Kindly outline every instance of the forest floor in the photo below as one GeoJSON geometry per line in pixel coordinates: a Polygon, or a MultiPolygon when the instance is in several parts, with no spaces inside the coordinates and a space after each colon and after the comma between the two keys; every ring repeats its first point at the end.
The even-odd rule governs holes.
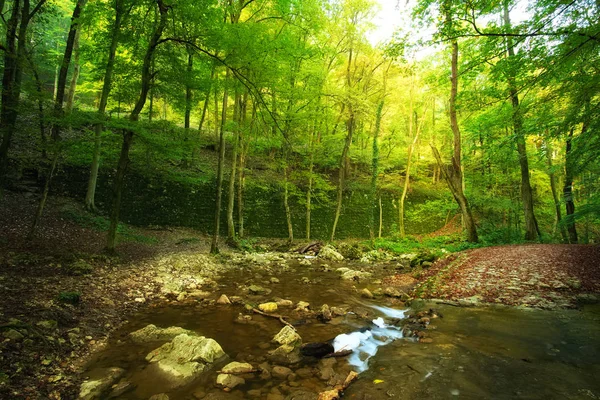
{"type": "MultiPolygon", "coordinates": [[[[102,220],[84,212],[80,205],[69,199],[51,197],[39,229],[32,242],[25,239],[37,203],[32,196],[7,192],[0,205],[0,399],[76,399],[84,363],[91,354],[106,346],[111,334],[138,310],[153,306],[166,299],[179,302],[178,293],[206,300],[215,298],[218,277],[235,266],[227,256],[208,256],[209,238],[189,229],[142,229],[123,227],[121,231],[125,240],[119,247],[119,256],[110,256],[103,253],[104,239],[102,220]]],[[[391,267],[379,284],[396,286],[408,291],[411,285],[413,296],[462,305],[486,303],[540,307],[572,307],[582,302],[595,301],[600,289],[600,247],[579,245],[518,245],[475,249],[451,255],[420,271],[398,274],[391,267]]]]}

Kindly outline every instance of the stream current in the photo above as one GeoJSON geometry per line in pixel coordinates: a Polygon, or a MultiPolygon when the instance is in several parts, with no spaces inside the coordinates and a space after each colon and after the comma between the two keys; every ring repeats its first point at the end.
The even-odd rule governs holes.
{"type": "MultiPolygon", "coordinates": [[[[317,399],[318,393],[327,389],[336,375],[343,378],[351,370],[360,372],[359,379],[344,392],[344,398],[355,399],[596,399],[600,397],[600,306],[589,306],[581,310],[550,311],[502,307],[462,308],[438,304],[420,304],[419,309],[408,310],[390,299],[366,300],[359,297],[358,289],[376,287],[368,282],[343,282],[336,273],[302,267],[275,274],[259,274],[240,271],[221,277],[222,284],[214,296],[239,294],[240,287],[276,276],[281,283],[268,286],[272,291],[268,296],[254,299],[258,301],[279,297],[295,301],[308,301],[315,310],[325,304],[349,311],[325,323],[313,319],[292,321],[304,343],[330,341],[336,350],[354,350],[349,356],[328,361],[308,360],[290,367],[294,374],[284,379],[257,377],[227,393],[214,384],[219,365],[191,384],[171,390],[160,377],[147,374],[145,356],[156,347],[132,344],[127,334],[151,323],[160,327],[179,326],[216,340],[231,360],[248,362],[256,366],[267,361],[266,354],[274,346],[269,342],[282,326],[278,320],[254,314],[250,322],[240,323],[240,314],[245,312],[242,305],[162,304],[135,316],[115,335],[108,347],[93,358],[88,366],[86,375],[92,377],[100,368],[119,367],[127,371],[124,378],[135,388],[117,397],[126,400],[145,400],[158,393],[168,393],[170,400],[217,399],[273,399],[298,400],[317,399]],[[400,320],[409,314],[434,307],[442,318],[434,320],[427,331],[432,343],[420,343],[412,338],[403,338],[400,320]]],[[[252,295],[243,297],[252,302],[252,295]]]]}

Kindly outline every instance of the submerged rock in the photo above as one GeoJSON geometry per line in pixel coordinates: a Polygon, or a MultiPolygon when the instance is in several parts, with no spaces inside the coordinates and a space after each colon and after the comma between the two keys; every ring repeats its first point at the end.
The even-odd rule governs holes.
{"type": "Polygon", "coordinates": [[[372,274],[368,272],[360,271],[353,270],[346,267],[341,267],[343,268],[338,268],[336,271],[341,274],[341,278],[345,280],[359,280],[363,279],[370,278],[372,274]]]}
{"type": "Polygon", "coordinates": [[[139,330],[130,333],[129,335],[133,342],[138,344],[142,344],[157,341],[168,341],[173,340],[177,335],[186,334],[190,336],[196,336],[195,332],[179,327],[160,328],[152,324],[150,324],[139,330]]]}
{"type": "Polygon", "coordinates": [[[101,377],[96,379],[91,379],[85,382],[81,385],[78,400],[89,400],[100,399],[125,372],[125,370],[116,367],[114,368],[108,368],[102,371],[101,377]]]}
{"type": "Polygon", "coordinates": [[[216,379],[216,383],[221,386],[227,389],[232,389],[239,385],[241,385],[245,384],[245,380],[242,378],[235,375],[229,374],[219,374],[216,379]]]}
{"type": "Polygon", "coordinates": [[[300,336],[293,328],[289,326],[285,326],[285,327],[281,329],[279,333],[275,335],[272,341],[281,345],[296,345],[300,344],[302,340],[300,336]]]}
{"type": "Polygon", "coordinates": [[[321,358],[325,356],[334,352],[334,348],[331,343],[323,342],[317,342],[313,343],[308,343],[303,345],[300,349],[301,354],[305,356],[315,357],[317,358],[321,358]]]}
{"type": "Polygon", "coordinates": [[[171,341],[156,349],[151,352],[146,356],[146,360],[152,364],[155,363],[158,368],[172,379],[172,383],[174,387],[182,385],[188,382],[198,376],[206,369],[208,365],[220,358],[226,356],[221,347],[215,340],[201,336],[192,336],[185,334],[180,334],[171,341]]]}
{"type": "Polygon", "coordinates": [[[231,362],[222,368],[221,372],[224,374],[238,374],[249,373],[253,371],[254,371],[254,369],[252,365],[248,363],[238,362],[231,362]]]}
{"type": "Polygon", "coordinates": [[[259,295],[267,294],[270,293],[270,290],[257,285],[252,285],[248,287],[248,290],[250,294],[259,295]]]}
{"type": "Polygon", "coordinates": [[[231,304],[231,302],[229,298],[224,294],[222,294],[216,302],[217,304],[222,305],[227,305],[231,304]]]}

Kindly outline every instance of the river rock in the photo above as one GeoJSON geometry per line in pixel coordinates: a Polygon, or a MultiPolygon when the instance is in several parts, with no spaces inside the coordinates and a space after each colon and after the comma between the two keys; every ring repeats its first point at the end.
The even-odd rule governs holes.
{"type": "Polygon", "coordinates": [[[239,385],[241,385],[245,384],[245,380],[242,378],[238,376],[229,374],[219,374],[217,377],[216,381],[217,385],[219,385],[223,387],[228,389],[232,389],[239,385]]]}
{"type": "Polygon", "coordinates": [[[303,266],[311,266],[312,263],[311,262],[309,259],[305,259],[301,260],[299,264],[303,266]]]}
{"type": "Polygon", "coordinates": [[[479,305],[482,299],[479,295],[475,295],[470,297],[459,299],[458,298],[458,303],[460,306],[467,307],[471,307],[479,305]]]}
{"type": "Polygon", "coordinates": [[[175,387],[180,386],[190,381],[202,373],[208,367],[206,366],[226,355],[221,347],[215,340],[201,336],[192,336],[185,334],[180,334],[171,341],[147,354],[146,359],[149,363],[154,364],[163,372],[172,378],[172,385],[175,387]]]}
{"type": "Polygon", "coordinates": [[[397,298],[401,298],[403,295],[403,294],[400,290],[393,287],[386,287],[384,290],[384,294],[389,297],[397,298]]]}
{"type": "Polygon", "coordinates": [[[130,333],[130,337],[134,343],[141,344],[157,341],[168,341],[173,340],[177,335],[186,334],[190,336],[194,336],[197,335],[193,332],[180,327],[159,328],[152,324],[150,324],[139,330],[130,333]]]}
{"type": "Polygon", "coordinates": [[[254,369],[252,365],[248,363],[239,362],[235,362],[235,361],[228,364],[222,368],[221,372],[224,374],[240,374],[249,373],[253,371],[254,369]]]}
{"type": "Polygon", "coordinates": [[[224,294],[222,294],[216,302],[217,304],[222,305],[227,305],[231,304],[231,302],[229,298],[224,294]]]}
{"type": "Polygon", "coordinates": [[[272,284],[276,284],[280,283],[280,280],[279,279],[275,277],[271,277],[270,279],[270,283],[272,284]]]}
{"type": "Polygon", "coordinates": [[[292,327],[285,325],[287,326],[283,327],[277,335],[275,335],[272,341],[281,345],[290,345],[295,346],[301,344],[302,339],[298,333],[292,327]]]}
{"type": "Polygon", "coordinates": [[[344,257],[331,246],[329,245],[325,245],[327,246],[322,247],[320,251],[319,252],[318,257],[326,260],[337,261],[343,261],[344,257]]]}
{"type": "Polygon", "coordinates": [[[276,349],[268,353],[268,358],[273,362],[279,364],[288,365],[295,364],[301,361],[299,346],[285,345],[281,345],[276,349]]]}
{"type": "Polygon", "coordinates": [[[170,399],[168,395],[164,393],[158,393],[160,394],[156,394],[150,397],[148,400],[168,400],[170,399]]]}
{"type": "Polygon", "coordinates": [[[274,378],[283,380],[288,379],[286,378],[294,372],[289,368],[282,366],[273,366],[271,373],[274,378]]]}
{"type": "Polygon", "coordinates": [[[78,400],[91,400],[100,399],[104,393],[108,391],[115,382],[120,379],[125,372],[125,370],[120,368],[109,368],[102,370],[101,377],[96,379],[91,379],[85,382],[81,385],[78,400]]]}
{"type": "Polygon", "coordinates": [[[259,304],[258,309],[266,313],[272,313],[276,311],[277,311],[278,305],[277,307],[277,303],[273,302],[269,302],[265,303],[259,304]]]}
{"type": "Polygon", "coordinates": [[[373,299],[374,297],[374,295],[366,288],[365,288],[360,291],[360,293],[361,297],[369,299],[373,299]]]}
{"type": "Polygon", "coordinates": [[[330,321],[332,318],[332,312],[327,304],[323,304],[321,308],[321,310],[320,315],[323,321],[330,321]]]}
{"type": "Polygon", "coordinates": [[[280,299],[276,302],[279,308],[280,307],[291,307],[293,306],[293,302],[290,300],[284,299],[280,299]]]}
{"type": "Polygon", "coordinates": [[[345,280],[359,280],[369,278],[371,277],[371,273],[362,271],[358,271],[345,267],[341,267],[343,268],[338,268],[336,271],[341,274],[341,278],[345,280]]]}
{"type": "Polygon", "coordinates": [[[299,301],[297,304],[295,311],[308,312],[309,310],[310,304],[307,302],[303,301],[299,301]]]}
{"type": "Polygon", "coordinates": [[[270,293],[270,290],[269,290],[257,285],[252,285],[248,287],[248,290],[250,294],[258,295],[262,295],[270,293]]]}

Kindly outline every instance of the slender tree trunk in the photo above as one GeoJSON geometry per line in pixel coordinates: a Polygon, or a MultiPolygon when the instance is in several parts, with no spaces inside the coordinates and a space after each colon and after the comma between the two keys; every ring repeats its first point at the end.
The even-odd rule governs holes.
{"type": "Polygon", "coordinates": [[[338,222],[341,213],[343,198],[343,190],[345,182],[345,167],[350,147],[352,142],[352,138],[355,126],[355,122],[352,108],[350,105],[349,110],[350,114],[349,118],[346,122],[347,132],[346,138],[339,165],[336,209],[332,231],[330,238],[330,242],[334,240],[338,222]]]}
{"type": "MultiPolygon", "coordinates": [[[[245,169],[246,159],[249,148],[249,139],[244,134],[240,147],[240,155],[238,177],[238,191],[237,195],[238,217],[238,233],[240,238],[245,237],[244,222],[244,197],[245,175],[245,169]]],[[[249,135],[253,132],[256,119],[256,104],[253,103],[253,107],[249,129],[249,135]]],[[[245,116],[247,105],[247,99],[245,99],[244,114],[245,116]]]]}
{"type": "MultiPolygon", "coordinates": [[[[63,118],[63,107],[68,71],[75,43],[77,32],[79,28],[79,20],[81,13],[88,0],[78,0],[75,6],[72,16],[64,54],[62,61],[58,79],[57,92],[54,104],[54,118],[57,120],[63,118]]],[[[57,165],[60,152],[60,136],[61,128],[60,123],[54,123],[52,124],[51,135],[53,143],[53,159],[52,164],[46,178],[45,187],[41,198],[28,235],[29,240],[34,237],[36,229],[43,214],[44,209],[54,173],[57,165]]]]}
{"type": "Polygon", "coordinates": [[[219,92],[218,94],[218,89],[215,85],[214,96],[214,128],[215,142],[218,143],[219,141],[219,109],[218,98],[219,92]]]}
{"type": "Polygon", "coordinates": [[[70,84],[67,92],[65,105],[65,109],[67,114],[72,112],[78,79],[80,74],[80,61],[79,63],[80,55],[79,45],[80,33],[79,28],[76,32],[74,44],[73,49],[74,56],[73,67],[73,72],[71,78],[70,84]]]}
{"type": "MultiPolygon", "coordinates": [[[[127,12],[124,6],[124,0],[117,0],[115,4],[115,19],[112,32],[107,63],[105,71],[102,90],[98,110],[98,116],[101,121],[105,118],[106,108],[112,84],[112,79],[113,75],[116,51],[118,44],[122,22],[125,17],[127,12]]],[[[93,157],[86,195],[85,201],[85,205],[88,210],[92,211],[96,211],[95,198],[95,193],[97,185],[97,181],[100,162],[101,140],[101,136],[104,129],[104,124],[99,122],[94,125],[95,138],[94,139],[94,148],[93,157]]]]}
{"type": "Polygon", "coordinates": [[[377,193],[377,181],[379,170],[379,147],[378,140],[380,129],[384,100],[382,99],[379,103],[376,112],[375,128],[374,130],[372,146],[372,167],[370,195],[371,196],[370,229],[370,236],[371,240],[374,240],[375,232],[375,213],[377,193]]]}
{"type": "MultiPolygon", "coordinates": [[[[539,230],[536,218],[534,213],[533,194],[530,182],[528,159],[526,147],[525,135],[523,129],[523,118],[519,102],[518,93],[514,79],[514,72],[509,70],[507,77],[513,112],[512,116],[514,132],[516,139],[521,175],[521,194],[524,212],[525,232],[525,240],[535,240],[541,236],[539,230]]],[[[514,58],[514,49],[513,42],[511,37],[507,37],[507,57],[510,59],[514,58]]],[[[504,22],[507,29],[511,28],[508,6],[508,2],[504,1],[504,22]]]]}
{"type": "Polygon", "coordinates": [[[224,135],[227,112],[228,94],[228,87],[227,87],[230,76],[230,72],[228,68],[224,84],[224,91],[222,109],[219,137],[219,155],[218,160],[216,193],[215,216],[212,242],[211,243],[211,248],[210,252],[213,254],[219,253],[218,242],[219,238],[221,206],[222,192],[223,174],[225,155],[225,146],[224,135]]]}
{"type": "Polygon", "coordinates": [[[289,204],[289,182],[288,177],[289,173],[287,164],[284,168],[284,205],[286,216],[286,220],[288,231],[288,243],[293,243],[294,238],[293,229],[291,210],[289,204]]]}
{"type": "MultiPolygon", "coordinates": [[[[163,32],[167,22],[167,14],[169,7],[164,4],[163,0],[156,0],[157,6],[160,14],[159,20],[151,37],[143,62],[141,74],[141,89],[139,97],[129,117],[130,120],[133,124],[139,120],[139,116],[146,102],[150,88],[152,79],[151,66],[155,51],[163,32]]],[[[110,214],[110,224],[107,236],[107,251],[111,252],[115,252],[117,227],[118,227],[124,177],[129,163],[129,151],[133,140],[134,132],[128,129],[124,131],[122,145],[113,187],[113,193],[112,206],[110,214]]]]}
{"type": "MultiPolygon", "coordinates": [[[[334,240],[338,222],[341,213],[343,198],[343,191],[345,180],[345,172],[349,150],[352,142],[352,138],[356,123],[352,104],[348,103],[348,111],[349,115],[346,121],[346,129],[347,133],[339,164],[336,208],[330,241],[334,240]]],[[[348,53],[348,60],[346,72],[346,87],[349,92],[351,88],[351,73],[353,54],[352,43],[348,53]]],[[[334,128],[334,133],[337,128],[337,124],[334,128]]],[[[345,102],[342,107],[344,110],[345,102]]]]}
{"type": "Polygon", "coordinates": [[[211,69],[210,79],[210,83],[208,88],[207,88],[204,101],[198,129],[201,134],[202,130],[205,120],[208,108],[208,103],[209,105],[212,83],[212,82],[214,78],[215,69],[215,65],[214,63],[211,69]]]}
{"type": "Polygon", "coordinates": [[[191,78],[193,70],[193,52],[192,47],[188,46],[187,50],[188,52],[187,75],[185,102],[185,107],[184,128],[189,130],[190,126],[191,105],[192,101],[192,89],[191,85],[189,81],[191,78]]]}
{"type": "Polygon", "coordinates": [[[563,194],[566,210],[566,225],[568,233],[568,239],[569,243],[573,244],[578,242],[578,234],[573,216],[575,212],[575,207],[573,195],[574,168],[572,157],[572,146],[573,130],[571,130],[568,135],[566,142],[565,159],[565,178],[563,190],[563,194]]]}
{"type": "Polygon", "coordinates": [[[38,113],[40,134],[41,146],[42,158],[47,158],[46,149],[45,120],[44,112],[43,91],[43,85],[36,67],[32,57],[28,57],[29,64],[33,74],[36,86],[36,89],[38,97],[38,113]]]}
{"type": "Polygon", "coordinates": [[[310,138],[309,147],[310,154],[309,157],[308,180],[308,185],[306,195],[306,239],[310,241],[311,235],[311,222],[312,200],[312,195],[314,180],[314,157],[316,134],[316,125],[314,123],[310,138]]]}
{"type": "Polygon", "coordinates": [[[231,158],[231,163],[229,184],[227,214],[227,228],[228,226],[227,238],[230,243],[234,243],[236,239],[235,225],[234,221],[235,193],[235,189],[238,155],[238,151],[240,140],[241,110],[241,95],[236,91],[234,102],[234,120],[236,124],[235,131],[235,135],[232,155],[231,158]]]}
{"type": "Polygon", "coordinates": [[[562,223],[561,206],[557,190],[556,178],[553,165],[552,158],[552,151],[550,143],[546,139],[545,143],[545,151],[547,162],[548,168],[548,172],[553,200],[555,206],[556,222],[556,226],[560,231],[563,242],[568,242],[568,238],[565,226],[562,223]]]}
{"type": "Polygon", "coordinates": [[[379,223],[378,238],[381,238],[382,236],[383,217],[383,211],[381,194],[379,194],[379,223]]]}
{"type": "Polygon", "coordinates": [[[461,135],[458,123],[456,109],[456,98],[458,90],[458,43],[454,40],[451,44],[452,51],[451,72],[451,92],[449,104],[449,111],[451,127],[453,134],[453,153],[451,165],[445,166],[439,152],[433,142],[431,145],[434,156],[452,194],[460,208],[462,217],[467,235],[468,242],[478,242],[478,237],[476,227],[469,203],[463,191],[463,180],[461,164],[461,135]]]}

